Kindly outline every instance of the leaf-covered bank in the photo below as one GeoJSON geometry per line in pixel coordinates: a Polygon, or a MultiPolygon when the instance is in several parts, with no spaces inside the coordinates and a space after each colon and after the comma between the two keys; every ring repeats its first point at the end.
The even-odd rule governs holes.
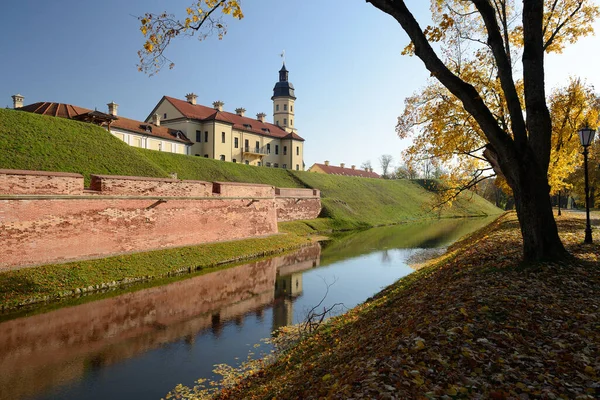
{"type": "Polygon", "coordinates": [[[521,257],[521,238],[516,214],[503,215],[494,223],[450,247],[448,252],[425,267],[392,285],[365,303],[334,319],[281,356],[274,364],[253,374],[250,378],[220,394],[222,399],[409,398],[597,398],[600,394],[600,244],[582,245],[584,222],[582,213],[570,213],[558,219],[561,238],[575,258],[568,262],[523,266],[518,263],[521,257]]]}

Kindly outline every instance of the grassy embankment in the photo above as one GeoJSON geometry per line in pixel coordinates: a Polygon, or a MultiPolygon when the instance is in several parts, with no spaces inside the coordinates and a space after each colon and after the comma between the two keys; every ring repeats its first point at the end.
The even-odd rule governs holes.
{"type": "MultiPolygon", "coordinates": [[[[323,175],[305,172],[293,172],[280,169],[253,167],[202,158],[132,148],[100,128],[89,124],[11,110],[0,109],[0,168],[57,171],[83,173],[87,185],[91,173],[102,174],[165,177],[174,172],[182,179],[245,182],[268,184],[280,187],[308,187],[321,189],[324,217],[308,221],[299,221],[280,224],[280,231],[300,235],[326,231],[364,228],[443,217],[476,216],[498,214],[499,210],[476,195],[465,194],[449,208],[440,213],[428,211],[434,199],[433,193],[410,181],[390,181],[323,175]]],[[[15,282],[2,284],[1,301],[4,306],[27,302],[27,292],[35,298],[55,297],[81,288],[148,276],[161,276],[171,270],[207,264],[192,253],[181,252],[175,265],[166,260],[164,269],[154,272],[144,254],[121,256],[118,268],[110,268],[114,259],[87,261],[82,269],[80,262],[69,264],[67,275],[58,273],[64,266],[48,266],[44,273],[34,273],[40,268],[0,276],[15,282]],[[106,269],[112,271],[107,275],[91,272],[96,269],[106,269]],[[49,282],[43,277],[55,274],[57,281],[49,282]]],[[[296,247],[301,239],[289,237],[285,239],[262,239],[267,252],[296,247]]],[[[246,254],[239,248],[246,246],[236,243],[229,245],[229,254],[246,254]]],[[[247,246],[252,247],[254,242],[247,242],[247,246]]]]}
{"type": "MultiPolygon", "coordinates": [[[[342,316],[336,317],[283,353],[268,367],[255,371],[246,370],[246,379],[220,394],[220,399],[404,398],[455,399],[462,398],[567,398],[592,399],[600,395],[600,244],[582,244],[584,228],[583,213],[570,213],[557,219],[561,238],[574,258],[568,261],[524,266],[520,264],[522,242],[516,214],[510,213],[452,246],[446,254],[429,262],[425,267],[397,282],[342,316]]],[[[594,224],[600,227],[600,214],[596,214],[594,224]]],[[[196,391],[179,387],[180,394],[196,391]]]]}

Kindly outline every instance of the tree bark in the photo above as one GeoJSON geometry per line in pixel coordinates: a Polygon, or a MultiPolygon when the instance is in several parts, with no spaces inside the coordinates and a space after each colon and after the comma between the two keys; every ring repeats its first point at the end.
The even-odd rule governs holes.
{"type": "Polygon", "coordinates": [[[518,164],[512,166],[507,177],[507,181],[513,190],[515,205],[523,239],[523,260],[527,262],[548,261],[555,261],[563,259],[568,255],[558,235],[558,231],[553,213],[550,195],[550,189],[546,177],[540,170],[531,151],[528,156],[518,161],[518,164]]]}

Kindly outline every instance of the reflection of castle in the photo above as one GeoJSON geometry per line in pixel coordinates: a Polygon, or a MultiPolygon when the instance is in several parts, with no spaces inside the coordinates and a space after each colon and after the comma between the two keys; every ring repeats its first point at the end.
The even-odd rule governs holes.
{"type": "MultiPolygon", "coordinates": [[[[320,265],[320,246],[319,248],[319,254],[312,257],[307,257],[307,255],[302,253],[293,253],[296,255],[295,259],[277,269],[277,275],[275,283],[275,301],[273,305],[273,319],[272,332],[283,326],[291,325],[298,322],[293,320],[293,301],[302,294],[303,290],[302,272],[320,265]]],[[[311,247],[304,251],[314,252],[311,247]]]]}
{"type": "MultiPolygon", "coordinates": [[[[263,313],[274,301],[273,287],[284,287],[276,282],[284,278],[286,290],[294,289],[296,293],[302,293],[302,281],[300,271],[317,265],[320,255],[320,246],[316,244],[292,253],[193,277],[162,286],[150,288],[110,298],[0,323],[0,400],[32,396],[63,383],[81,379],[88,368],[101,369],[127,358],[133,357],[166,344],[181,340],[193,347],[197,336],[207,328],[218,338],[228,320],[243,326],[245,317],[252,312],[261,320],[263,313]],[[292,275],[299,277],[295,282],[292,275]]],[[[292,316],[291,309],[281,317],[285,320],[292,316]]]]}
{"type": "Polygon", "coordinates": [[[275,301],[273,307],[273,321],[272,332],[283,326],[291,325],[294,323],[293,318],[293,300],[302,294],[302,273],[298,272],[290,275],[282,276],[278,276],[275,283],[275,301]]]}

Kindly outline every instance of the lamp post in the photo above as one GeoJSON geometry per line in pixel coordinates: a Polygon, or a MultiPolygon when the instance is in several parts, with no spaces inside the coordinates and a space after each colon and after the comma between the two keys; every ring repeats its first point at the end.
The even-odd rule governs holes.
{"type": "Polygon", "coordinates": [[[595,133],[595,129],[589,128],[586,123],[586,126],[578,131],[580,139],[581,144],[585,150],[583,151],[584,161],[585,192],[586,216],[586,223],[585,236],[584,243],[592,243],[592,234],[590,221],[589,206],[589,196],[588,173],[588,148],[592,142],[594,138],[595,133]]]}

